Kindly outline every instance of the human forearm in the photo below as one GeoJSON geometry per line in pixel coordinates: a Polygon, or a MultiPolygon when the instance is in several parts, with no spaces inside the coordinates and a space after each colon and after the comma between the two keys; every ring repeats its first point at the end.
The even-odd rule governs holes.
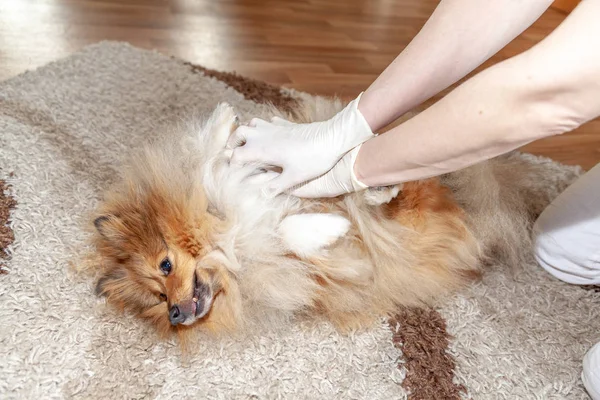
{"type": "Polygon", "coordinates": [[[414,107],[462,78],[502,48],[536,20],[552,2],[551,0],[443,0],[418,34],[412,41],[364,93],[359,104],[359,109],[373,130],[377,131],[414,107]]]}
{"type": "Polygon", "coordinates": [[[354,170],[359,181],[369,186],[381,186],[422,179],[460,169],[467,166],[513,149],[532,141],[533,137],[518,134],[524,127],[533,124],[528,119],[532,114],[527,105],[521,104],[517,107],[515,88],[512,83],[502,82],[493,77],[497,71],[488,71],[487,77],[479,76],[450,94],[442,100],[422,113],[397,127],[365,143],[358,154],[354,170]]]}

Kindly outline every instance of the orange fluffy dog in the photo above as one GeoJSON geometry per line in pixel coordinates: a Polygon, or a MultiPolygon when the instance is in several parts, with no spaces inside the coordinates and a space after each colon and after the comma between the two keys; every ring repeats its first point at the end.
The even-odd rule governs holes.
{"type": "MultiPolygon", "coordinates": [[[[468,227],[465,214],[455,202],[451,193],[435,179],[405,184],[401,187],[378,188],[334,199],[305,200],[283,195],[271,198],[264,195],[260,185],[273,174],[256,166],[235,167],[229,164],[230,150],[226,148],[227,138],[237,125],[237,119],[231,106],[221,104],[208,120],[190,128],[179,138],[168,140],[172,144],[147,147],[126,172],[121,183],[108,193],[95,220],[95,245],[101,259],[97,293],[106,295],[108,302],[151,321],[164,333],[176,331],[184,332],[192,325],[215,331],[232,330],[275,313],[293,315],[300,313],[324,316],[342,329],[366,326],[381,317],[394,313],[398,306],[429,304],[477,276],[480,260],[480,245],[468,227]]],[[[309,109],[306,113],[311,120],[319,117],[309,109]]]]}

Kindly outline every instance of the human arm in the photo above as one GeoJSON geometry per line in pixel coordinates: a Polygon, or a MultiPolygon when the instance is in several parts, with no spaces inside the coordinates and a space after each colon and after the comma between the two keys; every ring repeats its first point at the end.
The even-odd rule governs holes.
{"type": "Polygon", "coordinates": [[[306,197],[331,196],[347,192],[348,182],[354,180],[368,186],[380,186],[421,179],[457,170],[511,150],[538,139],[570,131],[583,123],[600,115],[600,24],[596,24],[600,11],[600,0],[586,0],[579,5],[555,31],[540,43],[524,53],[491,67],[464,83],[429,109],[391,130],[363,144],[356,156],[356,163],[347,168],[341,162],[327,174],[294,191],[296,195],[306,197]]]}
{"type": "Polygon", "coordinates": [[[359,109],[374,132],[379,130],[424,101],[458,81],[492,56],[532,24],[552,4],[551,0],[446,0],[441,2],[420,31],[409,44],[366,90],[360,100],[359,109]]]}
{"type": "Polygon", "coordinates": [[[270,188],[277,193],[320,176],[328,171],[354,147],[372,138],[374,132],[422,101],[460,79],[492,55],[526,28],[550,5],[551,0],[443,0],[423,28],[409,45],[362,96],[356,99],[340,113],[329,120],[310,124],[282,124],[253,120],[250,125],[238,128],[230,144],[234,147],[232,162],[241,164],[255,162],[276,166],[282,168],[282,174],[269,183],[270,188]]]}

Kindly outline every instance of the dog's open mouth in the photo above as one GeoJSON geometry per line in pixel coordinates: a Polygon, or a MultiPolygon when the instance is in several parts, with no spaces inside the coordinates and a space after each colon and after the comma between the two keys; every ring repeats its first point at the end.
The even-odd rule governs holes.
{"type": "Polygon", "coordinates": [[[194,276],[194,287],[192,299],[195,309],[193,314],[197,318],[201,318],[205,316],[209,311],[211,307],[213,295],[211,287],[206,283],[199,280],[196,274],[194,276]]]}
{"type": "Polygon", "coordinates": [[[196,321],[206,316],[209,312],[211,308],[213,300],[213,290],[211,286],[198,278],[197,273],[194,276],[194,286],[191,298],[172,305],[169,310],[169,318],[172,325],[191,325],[196,321]]]}

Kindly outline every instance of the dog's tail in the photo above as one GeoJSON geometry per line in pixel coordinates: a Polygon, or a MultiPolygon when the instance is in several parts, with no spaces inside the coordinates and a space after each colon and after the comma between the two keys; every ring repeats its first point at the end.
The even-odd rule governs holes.
{"type": "Polygon", "coordinates": [[[499,262],[512,266],[532,259],[531,229],[535,220],[548,204],[583,172],[580,167],[568,167],[554,162],[550,159],[517,152],[513,152],[442,177],[443,183],[451,188],[458,202],[466,212],[473,230],[483,247],[484,254],[488,257],[488,261],[499,262]]]}

